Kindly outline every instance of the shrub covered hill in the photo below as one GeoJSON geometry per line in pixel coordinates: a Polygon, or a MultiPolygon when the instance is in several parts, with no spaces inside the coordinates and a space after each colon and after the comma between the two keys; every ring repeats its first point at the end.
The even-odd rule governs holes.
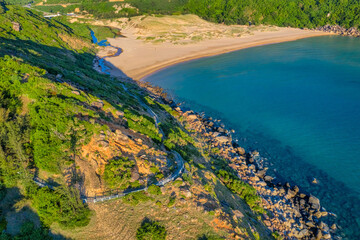
{"type": "MultiPolygon", "coordinates": [[[[34,8],[36,8],[42,11],[67,13],[72,12],[79,14],[90,14],[97,18],[111,18],[128,17],[145,14],[170,14],[193,13],[207,20],[221,23],[230,24],[268,24],[286,27],[288,26],[302,28],[315,28],[327,25],[339,25],[346,28],[354,27],[358,29],[360,22],[360,4],[359,0],[170,0],[126,0],[122,1],[96,0],[38,0],[34,1],[41,4],[34,8]]],[[[7,0],[7,2],[24,4],[30,0],[7,0]]]]}
{"type": "Polygon", "coordinates": [[[212,157],[216,151],[211,152],[188,128],[179,112],[170,107],[163,98],[153,94],[128,79],[118,79],[95,71],[93,67],[97,47],[91,41],[91,29],[101,39],[119,34],[117,29],[68,23],[65,19],[46,19],[37,13],[22,7],[6,5],[0,15],[0,208],[1,239],[166,239],[270,239],[278,234],[270,231],[261,221],[268,217],[259,197],[251,186],[239,180],[223,159],[212,157]],[[94,202],[123,192],[131,194],[110,201],[94,202]]]}

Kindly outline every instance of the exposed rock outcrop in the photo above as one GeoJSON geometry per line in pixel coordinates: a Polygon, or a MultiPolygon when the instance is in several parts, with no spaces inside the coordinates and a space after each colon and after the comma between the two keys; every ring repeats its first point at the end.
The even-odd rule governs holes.
{"type": "Polygon", "coordinates": [[[12,22],[13,27],[12,25],[14,31],[18,31],[17,32],[21,31],[21,27],[20,23],[14,22],[12,22]]]}
{"type": "Polygon", "coordinates": [[[333,33],[345,36],[349,36],[360,37],[360,32],[357,28],[353,27],[347,29],[338,25],[324,25],[326,26],[318,27],[317,30],[318,30],[326,32],[333,33]]]}

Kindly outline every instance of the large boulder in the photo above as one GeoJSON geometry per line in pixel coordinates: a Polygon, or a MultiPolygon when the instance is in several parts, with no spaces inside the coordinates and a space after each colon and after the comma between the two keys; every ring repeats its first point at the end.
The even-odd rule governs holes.
{"type": "Polygon", "coordinates": [[[21,30],[21,26],[20,23],[16,22],[12,22],[13,26],[13,30],[19,32],[21,30]]]}
{"type": "Polygon", "coordinates": [[[294,198],[296,196],[297,192],[293,190],[290,189],[289,188],[285,197],[288,199],[294,198]]]}
{"type": "Polygon", "coordinates": [[[309,235],[309,230],[307,229],[302,229],[302,230],[295,233],[294,236],[299,239],[305,238],[305,237],[309,235]]]}
{"type": "Polygon", "coordinates": [[[101,109],[105,106],[104,105],[103,101],[100,100],[96,100],[98,101],[91,103],[91,107],[92,106],[96,108],[101,109]]]}
{"type": "Polygon", "coordinates": [[[129,140],[129,137],[127,135],[123,134],[121,130],[117,129],[115,132],[116,138],[116,140],[121,142],[125,142],[129,140]]]}
{"type": "Polygon", "coordinates": [[[195,114],[191,114],[187,116],[187,119],[191,121],[196,120],[198,119],[196,115],[195,114]]]}
{"type": "Polygon", "coordinates": [[[237,147],[236,149],[237,151],[240,155],[244,155],[245,153],[245,149],[241,147],[237,147]]]}
{"type": "Polygon", "coordinates": [[[268,169],[269,168],[264,168],[264,169],[257,171],[256,175],[260,177],[260,178],[264,178],[268,169]]]}
{"type": "Polygon", "coordinates": [[[310,195],[309,199],[309,203],[313,209],[318,210],[320,210],[320,200],[314,196],[312,195],[310,195]]]}
{"type": "Polygon", "coordinates": [[[140,177],[137,166],[136,166],[132,168],[131,171],[131,180],[134,181],[139,180],[140,177]]]}
{"type": "Polygon", "coordinates": [[[222,144],[225,143],[231,142],[231,138],[224,136],[217,136],[216,139],[218,142],[222,144]]]}

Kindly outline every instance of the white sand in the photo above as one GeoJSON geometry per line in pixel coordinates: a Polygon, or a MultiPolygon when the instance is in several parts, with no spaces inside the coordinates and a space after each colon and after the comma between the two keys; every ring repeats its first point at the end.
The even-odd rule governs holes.
{"type": "MultiPolygon", "coordinates": [[[[137,39],[139,35],[134,29],[126,29],[121,32],[126,38],[107,39],[112,45],[122,48],[123,52],[120,56],[116,57],[107,58],[108,64],[111,68],[111,75],[121,76],[122,72],[135,80],[139,80],[148,75],[168,66],[181,62],[204,57],[216,55],[246,48],[295,40],[305,38],[326,35],[330,35],[328,33],[310,30],[305,30],[290,28],[276,28],[272,27],[267,30],[262,29],[257,31],[253,31],[248,35],[237,37],[228,37],[212,39],[206,39],[201,41],[183,45],[170,43],[171,42],[157,43],[147,42],[137,39]]],[[[109,49],[104,49],[97,55],[102,56],[108,55],[109,49]]]]}

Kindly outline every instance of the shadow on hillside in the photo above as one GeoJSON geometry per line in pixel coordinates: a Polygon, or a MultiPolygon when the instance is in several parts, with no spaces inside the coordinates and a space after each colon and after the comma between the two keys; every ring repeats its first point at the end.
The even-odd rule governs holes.
{"type": "MultiPolygon", "coordinates": [[[[40,218],[36,212],[32,208],[29,201],[26,200],[17,187],[12,188],[7,188],[5,197],[0,201],[0,217],[1,225],[3,232],[0,238],[3,239],[7,239],[5,235],[15,236],[17,240],[18,239],[35,239],[39,237],[46,239],[49,233],[47,228],[44,228],[40,218]]],[[[61,240],[66,239],[65,237],[59,234],[52,234],[53,238],[61,240]]]]}
{"type": "MultiPolygon", "coordinates": [[[[19,58],[24,62],[43,69],[47,71],[46,77],[55,82],[62,82],[68,84],[75,90],[81,90],[88,94],[98,97],[100,101],[105,100],[111,104],[116,110],[124,110],[118,105],[124,103],[129,104],[136,109],[139,107],[136,100],[127,94],[119,80],[106,74],[102,74],[98,72],[93,68],[94,64],[95,54],[90,52],[85,52],[81,50],[77,51],[68,49],[44,45],[28,40],[12,39],[8,39],[0,37],[0,57],[7,55],[19,58]]],[[[124,75],[124,79],[130,79],[124,75]]],[[[138,87],[134,83],[133,87],[138,87]]],[[[75,97],[73,101],[78,101],[75,97]]],[[[61,98],[61,95],[56,96],[61,98]]]]}

